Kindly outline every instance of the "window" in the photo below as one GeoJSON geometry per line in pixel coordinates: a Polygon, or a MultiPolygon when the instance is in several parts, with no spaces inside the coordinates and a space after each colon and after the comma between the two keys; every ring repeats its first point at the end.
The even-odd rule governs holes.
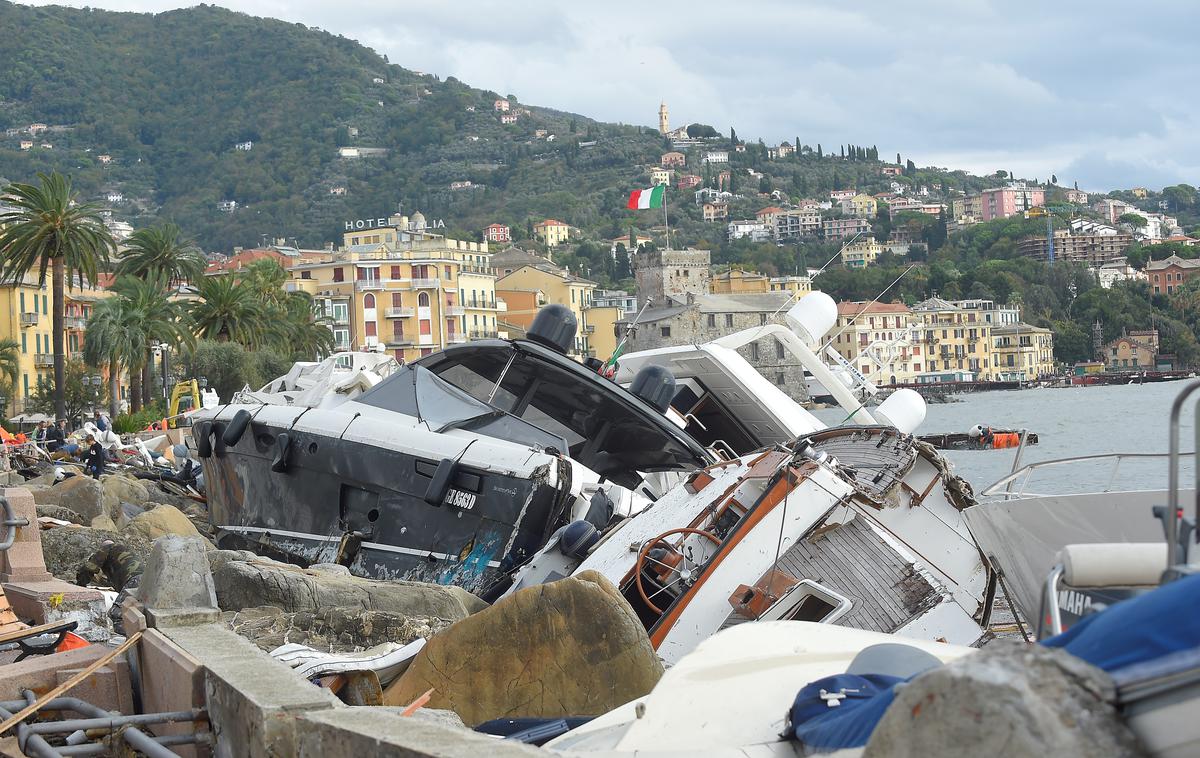
{"type": "Polygon", "coordinates": [[[421,348],[421,356],[423,357],[428,356],[432,354],[433,350],[432,348],[421,348]]]}
{"type": "Polygon", "coordinates": [[[390,278],[394,280],[402,279],[401,267],[394,265],[390,267],[390,278]]]}
{"type": "Polygon", "coordinates": [[[343,329],[336,329],[333,331],[334,337],[334,343],[336,348],[342,349],[346,349],[350,346],[349,335],[349,330],[343,329]]]}
{"type": "Polygon", "coordinates": [[[20,309],[22,313],[26,312],[25,299],[25,293],[21,291],[19,296],[20,300],[20,309]]]}
{"type": "Polygon", "coordinates": [[[452,270],[452,266],[444,266],[444,278],[447,280],[451,280],[453,277],[452,270]]]}
{"type": "Polygon", "coordinates": [[[27,333],[22,332],[21,337],[21,349],[23,354],[27,354],[27,333]]]}
{"type": "Polygon", "coordinates": [[[422,308],[426,308],[430,307],[430,298],[428,292],[421,292],[418,296],[418,306],[422,308]]]}
{"type": "Polygon", "coordinates": [[[367,321],[365,324],[365,333],[367,337],[373,337],[377,336],[377,329],[375,321],[367,321]]]}
{"type": "Polygon", "coordinates": [[[47,316],[48,312],[48,299],[46,295],[42,295],[42,314],[47,316]]]}
{"type": "Polygon", "coordinates": [[[671,326],[664,326],[660,328],[660,336],[664,338],[669,338],[671,335],[671,326]]]}
{"type": "Polygon", "coordinates": [[[734,323],[734,318],[732,313],[726,313],[725,316],[725,327],[733,327],[734,323]]]}
{"type": "Polygon", "coordinates": [[[343,282],[345,281],[343,268],[335,268],[333,271],[333,282],[343,282]]]}
{"type": "Polygon", "coordinates": [[[571,297],[571,301],[573,305],[576,301],[576,294],[574,290],[572,289],[570,293],[571,297]]]}
{"type": "Polygon", "coordinates": [[[776,358],[782,361],[785,357],[785,350],[784,346],[781,342],[777,341],[775,342],[776,354],[776,358]]]}
{"type": "Polygon", "coordinates": [[[749,347],[750,349],[750,353],[751,361],[756,362],[760,361],[760,352],[758,343],[751,343],[749,347]]]}
{"type": "Polygon", "coordinates": [[[311,275],[311,271],[306,270],[301,272],[301,279],[311,280],[312,276],[311,275]]]}
{"type": "Polygon", "coordinates": [[[393,292],[391,295],[391,306],[394,308],[398,308],[402,307],[402,297],[401,293],[397,292],[393,292]]]}
{"type": "Polygon", "coordinates": [[[766,325],[767,323],[768,318],[768,314],[764,313],[760,314],[760,325],[766,325]]]}
{"type": "Polygon", "coordinates": [[[782,372],[776,372],[775,383],[780,386],[783,386],[785,383],[785,374],[782,372]]]}
{"type": "Polygon", "coordinates": [[[332,315],[335,321],[341,323],[348,321],[348,303],[334,303],[332,306],[332,315]]]}
{"type": "Polygon", "coordinates": [[[712,328],[716,327],[716,314],[709,314],[707,317],[707,323],[708,327],[712,328]]]}

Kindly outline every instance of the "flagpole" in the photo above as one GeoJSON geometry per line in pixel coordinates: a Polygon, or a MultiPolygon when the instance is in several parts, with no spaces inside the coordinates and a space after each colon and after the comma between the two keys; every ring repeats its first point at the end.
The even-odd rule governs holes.
{"type": "Polygon", "coordinates": [[[663,194],[663,201],[664,223],[666,234],[666,250],[670,251],[669,223],[667,217],[667,206],[666,193],[667,185],[663,185],[664,189],[663,194]]]}

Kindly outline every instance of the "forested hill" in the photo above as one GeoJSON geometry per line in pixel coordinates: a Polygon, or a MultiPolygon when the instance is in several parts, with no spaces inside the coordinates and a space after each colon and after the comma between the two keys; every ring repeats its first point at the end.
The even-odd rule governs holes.
{"type": "Polygon", "coordinates": [[[50,167],[69,172],[89,197],[120,191],[124,198],[115,211],[135,222],[170,217],[212,251],[258,242],[261,234],[289,234],[312,246],[335,237],[344,219],[384,216],[400,201],[454,220],[456,207],[473,208],[489,191],[502,194],[513,184],[511,217],[525,210],[565,215],[574,210],[571,196],[547,196],[548,188],[569,189],[581,195],[614,182],[605,170],[656,159],[662,138],[634,127],[603,125],[579,116],[533,107],[514,124],[501,124],[492,104],[498,95],[403,69],[354,41],[307,27],[204,6],[152,15],[0,3],[0,129],[46,123],[51,129],[34,137],[33,149],[20,150],[21,134],[0,137],[0,178],[23,181],[50,167]],[[386,147],[387,155],[340,159],[338,146],[386,147]],[[449,184],[468,180],[490,189],[450,192],[449,184]],[[240,206],[232,213],[218,211],[218,203],[232,199],[240,206]],[[559,136],[552,142],[533,138],[538,128],[559,136]],[[599,148],[582,153],[577,143],[593,140],[599,148]],[[234,146],[252,141],[249,152],[234,146]]]}

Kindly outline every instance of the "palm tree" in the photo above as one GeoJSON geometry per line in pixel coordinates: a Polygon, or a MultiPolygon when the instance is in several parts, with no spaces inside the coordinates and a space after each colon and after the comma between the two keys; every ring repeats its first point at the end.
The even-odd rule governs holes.
{"type": "Polygon", "coordinates": [[[286,270],[276,260],[269,258],[261,258],[250,263],[242,274],[241,281],[252,290],[260,302],[267,306],[282,306],[289,295],[286,291],[284,286],[289,278],[286,270]]]}
{"type": "MultiPolygon", "coordinates": [[[[13,397],[19,373],[20,353],[20,346],[17,341],[3,338],[0,342],[0,390],[8,397],[13,397]]],[[[0,402],[0,411],[6,410],[0,402]]]]}
{"type": "Polygon", "coordinates": [[[178,302],[172,301],[169,297],[166,280],[164,274],[156,274],[141,278],[127,276],[118,278],[111,289],[120,297],[126,300],[139,319],[138,328],[142,335],[143,354],[129,370],[141,369],[142,373],[141,387],[143,404],[150,404],[150,396],[152,365],[151,352],[155,345],[163,343],[176,347],[190,348],[194,343],[194,336],[186,313],[178,302]]]}
{"type": "Polygon", "coordinates": [[[267,331],[266,311],[252,288],[229,275],[203,277],[197,284],[200,299],[191,302],[188,307],[198,337],[223,342],[233,341],[255,350],[266,340],[267,331]]]}
{"type": "Polygon", "coordinates": [[[107,365],[109,370],[110,390],[110,417],[115,419],[119,412],[119,377],[122,368],[128,369],[130,378],[130,410],[135,413],[141,409],[141,374],[133,368],[146,353],[147,345],[144,332],[141,328],[141,314],[126,297],[114,296],[100,301],[94,307],[87,323],[83,352],[84,362],[94,366],[107,365]]]}
{"type": "Polygon", "coordinates": [[[272,319],[271,339],[280,353],[299,360],[321,359],[329,355],[334,347],[332,331],[328,327],[329,320],[318,306],[306,292],[287,293],[282,305],[278,310],[278,316],[272,319]]]}
{"type": "Polygon", "coordinates": [[[114,240],[103,223],[96,205],[76,203],[68,178],[54,171],[50,174],[38,173],[40,186],[14,182],[3,189],[4,200],[11,208],[0,214],[0,255],[3,261],[0,271],[0,282],[20,283],[36,267],[39,286],[44,286],[48,269],[52,277],[54,382],[55,413],[58,418],[65,418],[64,287],[66,280],[78,278],[95,285],[101,265],[107,265],[110,253],[115,249],[114,240]]]}
{"type": "Polygon", "coordinates": [[[193,282],[203,275],[206,264],[203,254],[195,244],[183,236],[179,227],[169,222],[135,231],[125,242],[126,249],[117,262],[116,275],[133,275],[141,278],[158,277],[164,279],[169,289],[182,282],[193,282]]]}

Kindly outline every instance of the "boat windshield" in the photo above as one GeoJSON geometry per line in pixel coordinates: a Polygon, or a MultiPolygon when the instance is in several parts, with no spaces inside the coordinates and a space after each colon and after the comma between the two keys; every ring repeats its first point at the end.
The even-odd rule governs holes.
{"type": "Polygon", "coordinates": [[[567,441],[569,455],[596,473],[626,487],[634,488],[641,482],[641,473],[689,468],[706,465],[683,440],[669,433],[662,424],[648,418],[646,412],[625,400],[618,389],[580,367],[564,366],[527,350],[515,349],[507,343],[490,343],[449,350],[421,361],[422,365],[474,397],[567,441]]]}

